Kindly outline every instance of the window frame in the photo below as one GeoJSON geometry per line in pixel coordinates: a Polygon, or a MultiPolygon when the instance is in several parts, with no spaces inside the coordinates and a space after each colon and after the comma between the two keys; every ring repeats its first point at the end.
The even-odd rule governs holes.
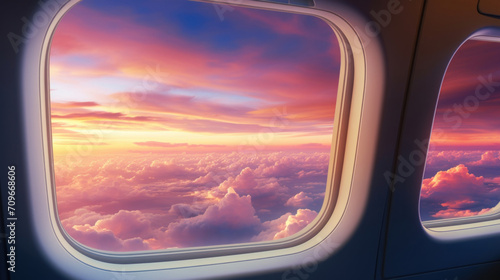
{"type": "MultiPolygon", "coordinates": [[[[95,279],[107,279],[103,272],[116,271],[140,274],[142,278],[161,279],[164,275],[161,271],[169,270],[173,278],[191,279],[212,277],[216,278],[232,272],[239,275],[284,268],[303,263],[304,259],[319,261],[338,251],[340,247],[348,241],[358,225],[365,210],[370,184],[368,177],[353,176],[356,171],[367,175],[375,156],[375,144],[361,136],[361,121],[365,123],[364,135],[377,135],[378,120],[381,115],[381,97],[383,93],[384,65],[379,41],[374,38],[364,42],[355,26],[365,26],[367,20],[345,6],[325,1],[314,8],[294,6],[251,0],[204,1],[218,4],[229,4],[298,13],[319,17],[335,27],[342,45],[342,58],[346,66],[341,71],[340,88],[345,92],[337,94],[342,101],[337,103],[336,117],[337,129],[342,131],[336,134],[337,152],[329,159],[338,167],[333,175],[329,170],[329,182],[337,183],[338,199],[329,201],[329,208],[333,208],[331,213],[320,212],[317,219],[323,219],[321,225],[314,230],[310,227],[306,228],[307,238],[301,236],[276,241],[287,246],[262,250],[266,245],[264,241],[260,251],[233,251],[229,256],[226,248],[218,255],[209,252],[213,247],[204,247],[191,252],[193,259],[168,258],[163,251],[159,257],[145,252],[111,254],[74,245],[61,230],[54,202],[53,174],[51,170],[49,121],[47,117],[50,110],[47,106],[48,67],[47,60],[51,34],[64,13],[80,0],[70,0],[54,15],[47,29],[40,32],[29,42],[23,60],[23,101],[25,109],[24,129],[27,139],[42,139],[42,143],[27,140],[26,145],[29,175],[30,200],[39,245],[51,261],[69,275],[86,275],[95,279]],[[360,144],[363,149],[371,152],[359,154],[360,144]],[[373,106],[364,109],[365,101],[373,106]],[[366,88],[370,88],[370,96],[365,95],[366,88]],[[33,98],[33,93],[39,93],[37,98],[33,98]],[[83,263],[83,268],[74,266],[83,263]],[[319,254],[318,250],[328,252],[319,254]]],[[[227,245],[240,250],[256,246],[252,242],[245,245],[227,245]]],[[[329,198],[335,193],[329,188],[329,198]]]]}
{"type": "MultiPolygon", "coordinates": [[[[495,212],[481,215],[465,217],[459,217],[430,220],[422,220],[420,215],[422,198],[420,196],[419,201],[419,212],[420,220],[424,228],[426,228],[432,235],[432,232],[440,232],[466,230],[468,229],[479,228],[486,226],[500,225],[500,210],[496,210],[495,212]]],[[[492,36],[489,32],[481,31],[477,31],[462,42],[458,48],[456,49],[448,63],[446,70],[441,82],[440,91],[437,98],[435,110],[434,109],[433,127],[436,116],[443,83],[451,63],[457,53],[463,46],[467,42],[471,40],[493,42],[500,44],[500,36],[492,36]]],[[[424,173],[426,169],[427,164],[424,165],[424,173]]],[[[431,138],[433,129],[432,127],[430,136],[431,138]]],[[[422,175],[422,181],[425,179],[422,175]]]]}
{"type": "MultiPolygon", "coordinates": [[[[54,21],[55,25],[51,28],[50,35],[43,51],[46,55],[42,58],[41,65],[48,65],[41,69],[42,88],[46,88],[43,93],[46,104],[42,109],[47,121],[45,125],[46,129],[46,153],[48,161],[45,166],[49,166],[46,177],[49,188],[49,202],[53,206],[53,222],[61,233],[65,240],[81,253],[98,260],[113,263],[127,263],[150,262],[181,260],[200,258],[200,256],[209,258],[213,257],[258,252],[279,249],[298,245],[311,238],[325,225],[324,217],[331,215],[336,204],[342,161],[342,155],[338,153],[337,147],[343,143],[346,135],[345,125],[341,125],[341,119],[345,119],[349,111],[347,107],[350,102],[349,89],[353,87],[348,82],[353,77],[348,61],[353,59],[349,55],[345,46],[345,40],[333,24],[320,18],[330,25],[339,42],[341,53],[341,63],[339,77],[339,85],[335,113],[329,164],[324,202],[316,218],[305,228],[298,233],[282,239],[270,241],[210,246],[130,252],[115,252],[105,251],[89,247],[80,243],[70,236],[63,227],[58,215],[55,182],[55,172],[51,129],[50,98],[50,65],[49,61],[52,38],[58,23],[67,11],[81,1],[70,3],[64,12],[59,13],[54,21]]],[[[235,4],[239,6],[245,5],[235,4]]]]}

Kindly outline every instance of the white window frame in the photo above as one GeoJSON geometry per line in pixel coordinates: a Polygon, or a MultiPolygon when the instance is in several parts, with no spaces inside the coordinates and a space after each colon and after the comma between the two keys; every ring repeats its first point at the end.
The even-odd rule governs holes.
{"type": "Polygon", "coordinates": [[[24,111],[24,129],[26,140],[28,184],[34,226],[40,247],[52,264],[72,278],[97,279],[109,279],[109,272],[120,272],[141,279],[180,279],[219,278],[229,275],[236,276],[288,268],[308,262],[317,262],[338,251],[349,239],[360,222],[365,208],[370,186],[371,168],[375,160],[376,143],[370,139],[376,139],[382,111],[384,84],[384,65],[378,38],[361,38],[368,21],[350,9],[333,1],[316,0],[316,6],[312,8],[249,0],[204,1],[216,4],[228,4],[304,14],[319,17],[332,25],[340,41],[343,66],[340,73],[338,100],[335,115],[335,129],[328,181],[328,186],[325,196],[326,202],[318,215],[317,221],[297,235],[277,241],[173,250],[126,253],[112,253],[94,250],[72,241],[62,229],[56,209],[54,180],[51,168],[50,124],[48,95],[48,56],[51,36],[61,18],[79,0],[69,0],[53,17],[48,27],[35,34],[25,46],[23,61],[23,83],[22,88],[24,111]]]}

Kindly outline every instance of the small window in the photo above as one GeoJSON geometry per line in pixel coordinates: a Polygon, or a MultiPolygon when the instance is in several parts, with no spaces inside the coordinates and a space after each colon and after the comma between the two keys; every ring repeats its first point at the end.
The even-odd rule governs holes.
{"type": "Polygon", "coordinates": [[[153,1],[85,0],[72,7],[57,25],[50,47],[50,96],[53,166],[58,213],[61,226],[72,239],[88,247],[104,251],[127,252],[270,241],[293,236],[312,223],[322,209],[329,187],[330,158],[340,67],[340,50],[336,35],[331,26],[323,20],[313,16],[183,0],[153,1]]]}
{"type": "Polygon", "coordinates": [[[468,40],[458,50],[450,63],[443,82],[435,115],[422,187],[420,205],[420,214],[423,221],[442,219],[472,217],[496,217],[500,212],[500,43],[488,40],[468,40]]]}

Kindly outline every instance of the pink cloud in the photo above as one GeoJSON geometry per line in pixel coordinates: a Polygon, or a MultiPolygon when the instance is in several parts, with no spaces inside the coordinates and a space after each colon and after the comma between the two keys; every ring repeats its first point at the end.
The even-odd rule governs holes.
{"type": "Polygon", "coordinates": [[[494,177],[496,178],[486,179],[485,178],[485,182],[490,183],[496,184],[500,186],[500,177],[494,177]]]}
{"type": "Polygon", "coordinates": [[[69,235],[77,241],[82,244],[92,248],[99,248],[100,250],[113,251],[136,251],[149,250],[151,249],[149,245],[139,238],[135,238],[127,240],[122,240],[118,238],[114,235],[112,231],[108,230],[99,231],[91,227],[87,224],[82,226],[75,226],[69,229],[66,229],[69,235]]]}
{"type": "Polygon", "coordinates": [[[468,199],[463,199],[465,200],[448,201],[448,202],[441,203],[441,206],[449,208],[460,208],[476,203],[475,201],[472,201],[468,199]]]}
{"type": "Polygon", "coordinates": [[[218,187],[219,190],[223,192],[230,188],[234,188],[238,193],[250,195],[253,197],[253,202],[257,209],[268,209],[276,206],[277,203],[282,205],[287,200],[287,188],[281,184],[278,179],[272,176],[267,176],[259,173],[259,169],[253,170],[249,167],[245,167],[236,177],[230,177],[221,183],[218,187]]]}
{"type": "Polygon", "coordinates": [[[317,215],[317,212],[306,209],[298,209],[296,215],[289,215],[285,223],[285,227],[274,236],[274,239],[278,239],[287,237],[293,235],[297,233],[311,223],[317,215]]]}
{"type": "Polygon", "coordinates": [[[471,165],[484,166],[500,166],[500,151],[487,151],[481,155],[481,159],[470,163],[471,165]]]}
{"type": "Polygon", "coordinates": [[[283,215],[279,218],[271,221],[264,222],[263,224],[264,230],[260,234],[253,238],[254,241],[258,241],[273,240],[284,238],[293,235],[297,233],[308,225],[314,220],[317,215],[317,212],[307,209],[298,209],[296,214],[287,213],[283,215]]]}
{"type": "Polygon", "coordinates": [[[74,211],[70,217],[65,219],[61,220],[62,225],[66,228],[70,228],[75,225],[84,225],[86,224],[93,225],[98,221],[109,216],[104,215],[100,215],[99,213],[89,210],[85,208],[79,208],[74,211]]]}
{"type": "Polygon", "coordinates": [[[233,188],[241,192],[250,192],[255,189],[256,185],[257,187],[257,182],[255,178],[254,171],[249,167],[245,167],[234,179],[230,177],[230,178],[222,183],[219,187],[222,191],[225,191],[230,188],[233,188]]]}
{"type": "Polygon", "coordinates": [[[183,204],[178,204],[172,205],[169,211],[169,213],[173,213],[179,217],[182,218],[188,218],[195,217],[199,215],[204,213],[206,209],[199,205],[193,205],[182,203],[183,204]]]}
{"type": "Polygon", "coordinates": [[[110,230],[118,237],[122,239],[129,239],[139,237],[143,239],[151,238],[151,219],[144,214],[139,211],[134,211],[120,210],[119,212],[107,218],[98,220],[93,227],[98,231],[110,230]]]}
{"type": "Polygon", "coordinates": [[[488,206],[499,202],[500,197],[500,185],[489,185],[491,181],[486,179],[482,176],[476,176],[469,172],[468,168],[462,164],[456,166],[445,171],[438,171],[434,177],[423,180],[421,195],[423,211],[433,217],[440,218],[480,215],[487,213],[490,208],[488,206]]]}
{"type": "Polygon", "coordinates": [[[465,165],[461,164],[452,168],[451,168],[446,171],[440,171],[433,177],[428,179],[424,179],[423,182],[421,195],[425,198],[437,194],[458,196],[467,199],[469,194],[475,193],[477,190],[481,190],[484,183],[484,177],[477,177],[469,173],[468,169],[465,165]]]}
{"type": "Polygon", "coordinates": [[[265,167],[262,166],[261,165],[257,171],[261,173],[263,176],[280,177],[289,177],[297,171],[296,169],[298,168],[295,164],[294,159],[288,157],[284,157],[276,161],[274,165],[265,167]]]}
{"type": "Polygon", "coordinates": [[[479,211],[472,211],[468,209],[466,210],[449,209],[443,210],[438,211],[436,214],[432,215],[433,217],[438,218],[453,218],[464,217],[481,215],[485,214],[489,212],[490,208],[486,208],[479,211]]]}
{"type": "Polygon", "coordinates": [[[301,192],[297,194],[289,199],[285,204],[285,206],[301,207],[303,208],[313,201],[313,199],[307,196],[304,192],[301,192]]]}
{"type": "Polygon", "coordinates": [[[150,182],[161,181],[165,182],[196,178],[202,174],[198,170],[194,170],[188,166],[184,166],[166,161],[152,161],[151,164],[145,166],[130,178],[130,182],[141,183],[146,183],[150,182]]]}
{"type": "Polygon", "coordinates": [[[102,250],[117,251],[126,251],[149,250],[151,249],[147,242],[143,239],[152,237],[150,221],[147,216],[139,211],[128,211],[122,210],[113,215],[101,215],[95,212],[84,209],[78,209],[73,217],[62,221],[63,226],[70,236],[84,245],[102,250]]]}
{"type": "Polygon", "coordinates": [[[250,196],[240,196],[231,188],[229,188],[226,195],[215,205],[209,206],[203,214],[190,218],[183,219],[168,226],[166,234],[180,246],[201,246],[244,242],[259,231],[261,223],[253,208],[250,196]]]}

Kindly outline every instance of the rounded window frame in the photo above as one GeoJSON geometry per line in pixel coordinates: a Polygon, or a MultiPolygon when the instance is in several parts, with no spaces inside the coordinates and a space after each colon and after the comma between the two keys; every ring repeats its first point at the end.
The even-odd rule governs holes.
{"type": "MultiPolygon", "coordinates": [[[[420,222],[425,231],[431,236],[437,239],[443,240],[469,238],[471,233],[477,233],[474,235],[479,235],[478,231],[482,231],[482,234],[489,234],[493,226],[494,230],[500,229],[500,210],[487,214],[474,216],[464,217],[445,218],[441,219],[423,221],[421,217],[421,196],[419,196],[418,205],[418,211],[420,222]]],[[[451,63],[455,57],[456,53],[460,50],[465,43],[472,40],[481,41],[487,41],[500,43],[500,30],[493,28],[494,29],[485,28],[475,32],[468,37],[457,47],[448,63],[442,79],[439,92],[434,110],[433,125],[435,120],[442,86],[447,72],[451,63]]],[[[433,129],[430,130],[429,140],[432,135],[433,129]]],[[[424,172],[427,167],[427,163],[424,164],[424,172]]],[[[422,183],[424,179],[424,178],[422,173],[422,183]]],[[[420,193],[422,190],[422,184],[421,185],[420,193]]]]}
{"type": "Polygon", "coordinates": [[[365,19],[346,7],[326,1],[314,7],[303,7],[252,0],[201,0],[215,4],[227,4],[302,14],[318,17],[330,24],[337,35],[341,46],[341,59],[343,64],[340,73],[338,98],[335,122],[338,133],[334,133],[336,142],[335,153],[330,159],[338,168],[329,168],[329,179],[328,197],[336,197],[323,206],[317,218],[321,223],[308,227],[299,235],[276,241],[261,242],[256,250],[256,243],[206,247],[189,249],[190,258],[179,258],[179,251],[167,250],[127,253],[110,253],[91,249],[72,241],[62,232],[55,205],[55,192],[51,167],[50,124],[48,103],[48,51],[50,47],[50,39],[61,16],[80,0],[69,0],[54,16],[45,32],[39,32],[29,43],[23,59],[23,95],[25,106],[25,130],[27,137],[41,136],[43,143],[26,143],[29,165],[30,198],[38,242],[52,262],[70,274],[78,273],[64,266],[82,262],[87,269],[91,268],[95,279],[103,279],[99,271],[113,271],[151,273],[148,278],[160,277],[154,272],[167,269],[188,274],[193,278],[200,277],[195,271],[202,270],[216,276],[224,272],[210,270],[211,266],[259,262],[258,266],[247,267],[237,270],[239,274],[287,267],[302,262],[305,256],[318,260],[323,259],[334,253],[348,240],[360,222],[365,208],[370,186],[367,178],[354,177],[354,173],[369,169],[374,159],[374,153],[358,154],[358,146],[362,145],[364,151],[375,144],[361,139],[361,125],[363,120],[364,134],[376,134],[377,120],[381,114],[380,104],[384,86],[384,68],[379,41],[374,38],[364,42],[357,27],[366,25],[365,19]],[[371,100],[371,106],[364,108],[365,99],[371,100]],[[368,97],[364,94],[369,85],[372,94],[368,97]],[[270,262],[276,258],[283,258],[283,263],[270,262]],[[319,254],[315,249],[327,250],[328,254],[319,254]],[[40,92],[39,97],[33,100],[32,92],[40,92]],[[219,254],[214,254],[214,249],[222,248],[219,254]],[[48,216],[51,223],[41,222],[48,216]],[[33,67],[33,61],[38,61],[38,67],[33,67]],[[39,122],[29,122],[35,118],[39,118],[39,122]],[[331,11],[339,8],[337,14],[331,11]],[[324,208],[330,208],[328,214],[324,208]]]}

